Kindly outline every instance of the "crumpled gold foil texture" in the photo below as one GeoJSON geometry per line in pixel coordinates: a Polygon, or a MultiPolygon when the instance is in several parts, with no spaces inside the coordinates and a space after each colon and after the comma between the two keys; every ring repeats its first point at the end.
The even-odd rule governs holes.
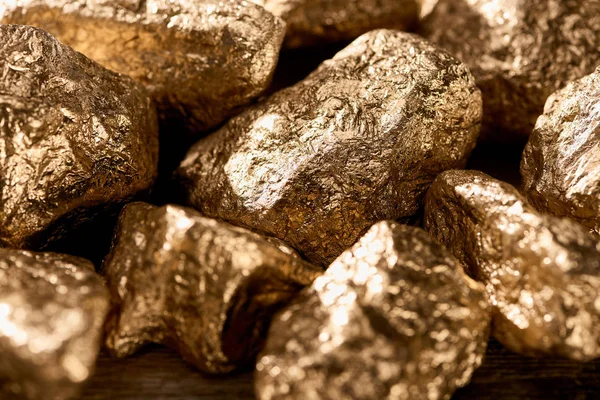
{"type": "Polygon", "coordinates": [[[100,276],[95,273],[92,264],[85,259],[56,253],[37,253],[20,250],[0,248],[0,398],[8,400],[64,400],[76,398],[83,384],[93,372],[102,336],[102,327],[109,305],[109,296],[100,276]]]}
{"type": "Polygon", "coordinates": [[[286,35],[284,46],[291,48],[352,39],[368,31],[375,29],[390,28],[404,30],[412,28],[416,25],[418,19],[419,5],[417,0],[263,0],[250,0],[262,6],[267,10],[280,17],[286,22],[286,35]]]}
{"type": "Polygon", "coordinates": [[[284,35],[285,23],[264,9],[248,2],[232,0],[139,0],[107,1],[65,0],[20,0],[0,3],[0,22],[34,25],[46,30],[63,42],[110,69],[130,76],[145,86],[157,102],[160,116],[167,121],[183,121],[190,132],[194,133],[217,125],[261,93],[269,84],[278,59],[279,51],[284,35]]]}
{"type": "Polygon", "coordinates": [[[481,116],[481,97],[468,68],[416,35],[389,30],[376,30],[363,35],[296,85],[281,91],[229,121],[224,127],[193,145],[176,174],[187,194],[188,202],[206,215],[221,218],[282,239],[317,264],[326,265],[352,244],[374,223],[382,219],[409,219],[420,209],[426,188],[440,171],[463,166],[477,139],[481,116]]]}
{"type": "Polygon", "coordinates": [[[582,226],[568,219],[544,215],[536,211],[514,187],[476,171],[448,171],[441,174],[434,182],[427,194],[425,209],[425,228],[450,249],[470,270],[471,275],[485,283],[494,311],[494,336],[510,350],[528,355],[542,355],[559,356],[586,361],[600,356],[600,302],[597,297],[600,290],[600,242],[582,226]]]}
{"type": "Polygon", "coordinates": [[[61,235],[64,223],[76,223],[90,217],[93,209],[118,203],[149,187],[153,182],[157,173],[158,151],[158,129],[155,109],[145,90],[129,78],[109,71],[59,42],[49,34],[37,28],[14,25],[0,25],[0,245],[11,247],[42,247],[49,240],[61,235]]]}
{"type": "Polygon", "coordinates": [[[178,350],[186,360],[205,372],[224,373],[252,362],[256,354],[262,347],[272,314],[291,299],[297,292],[321,274],[322,270],[302,260],[295,251],[277,239],[267,238],[224,222],[203,217],[194,210],[172,205],[157,207],[142,203],[131,203],[122,210],[113,248],[103,266],[114,303],[107,324],[107,347],[112,354],[121,357],[132,354],[142,346],[151,342],[165,344],[178,350]]]}
{"type": "Polygon", "coordinates": [[[459,262],[441,245],[419,228],[404,226],[394,222],[384,221],[376,224],[351,248],[338,257],[325,273],[274,318],[264,350],[259,358],[255,378],[256,395],[260,400],[311,399],[431,399],[449,399],[456,389],[468,383],[473,372],[481,363],[487,345],[490,322],[490,308],[483,286],[466,276],[459,262]]]}
{"type": "Polygon", "coordinates": [[[600,67],[594,73],[572,83],[548,98],[543,115],[538,118],[536,126],[525,149],[521,165],[521,173],[523,180],[523,191],[534,206],[543,211],[559,216],[569,216],[600,234],[600,67]]]}
{"type": "Polygon", "coordinates": [[[600,61],[600,1],[596,0],[434,0],[425,2],[426,9],[420,33],[449,52],[468,65],[482,91],[484,112],[482,139],[509,141],[519,137],[527,137],[531,132],[548,96],[571,81],[593,72],[600,61]]]}

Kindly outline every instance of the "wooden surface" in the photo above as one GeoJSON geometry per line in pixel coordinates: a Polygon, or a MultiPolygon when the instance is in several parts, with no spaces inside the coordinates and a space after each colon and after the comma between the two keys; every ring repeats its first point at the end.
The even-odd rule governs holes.
{"type": "MultiPolygon", "coordinates": [[[[100,359],[96,374],[89,384],[81,400],[254,400],[252,382],[252,373],[248,372],[224,377],[212,377],[195,371],[180,359],[176,353],[162,347],[153,347],[137,355],[124,360],[115,360],[103,355],[100,359]]],[[[481,368],[476,371],[470,384],[456,393],[452,400],[516,400],[535,399],[596,400],[600,399],[600,361],[585,364],[562,360],[538,359],[523,357],[507,352],[497,342],[491,341],[484,362],[481,368]]]]}

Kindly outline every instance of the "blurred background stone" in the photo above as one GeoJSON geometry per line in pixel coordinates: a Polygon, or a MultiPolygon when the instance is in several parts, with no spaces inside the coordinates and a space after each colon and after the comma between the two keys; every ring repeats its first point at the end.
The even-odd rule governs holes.
{"type": "Polygon", "coordinates": [[[419,32],[436,44],[445,49],[469,66],[482,92],[484,113],[482,140],[510,142],[521,136],[526,137],[530,134],[548,96],[571,81],[592,72],[600,62],[600,2],[596,0],[420,0],[424,3],[422,23],[419,32]]]}
{"type": "Polygon", "coordinates": [[[284,46],[290,48],[294,48],[353,39],[371,30],[384,28],[404,30],[415,28],[418,19],[419,7],[419,0],[250,0],[264,7],[275,15],[281,17],[286,23],[286,35],[284,46]]]}
{"type": "Polygon", "coordinates": [[[10,400],[64,400],[77,398],[84,384],[94,372],[96,360],[100,347],[104,320],[109,306],[109,296],[100,276],[93,271],[93,265],[87,260],[67,255],[54,253],[38,253],[20,250],[0,249],[0,398],[10,400]]]}
{"type": "Polygon", "coordinates": [[[552,95],[548,100],[543,114],[539,117],[535,128],[524,151],[521,167],[523,182],[523,190],[533,205],[543,212],[572,218],[596,232],[600,234],[600,67],[596,72],[570,84],[552,95]]]}
{"type": "MultiPolygon", "coordinates": [[[[279,50],[283,39],[285,25],[280,19],[251,3],[233,0],[133,0],[129,1],[35,0],[22,0],[18,2],[0,1],[0,22],[34,25],[48,31],[60,40],[111,70],[128,75],[145,86],[156,101],[161,120],[183,125],[187,134],[197,135],[201,132],[216,126],[239,111],[240,107],[250,102],[268,87],[278,59],[279,50]]],[[[184,132],[169,129],[165,124],[162,136],[167,138],[184,132]]]]}

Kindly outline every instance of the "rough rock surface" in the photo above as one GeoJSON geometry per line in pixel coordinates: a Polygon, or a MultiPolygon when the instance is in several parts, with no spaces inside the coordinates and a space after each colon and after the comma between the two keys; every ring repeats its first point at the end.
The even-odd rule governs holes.
{"type": "Polygon", "coordinates": [[[183,120],[190,132],[197,132],[217,125],[261,93],[269,84],[278,59],[279,51],[284,35],[285,24],[278,18],[256,5],[236,0],[123,0],[116,1],[97,0],[19,0],[0,2],[0,22],[34,25],[46,30],[63,42],[110,69],[130,76],[145,85],[159,106],[159,116],[168,121],[183,120]]]}
{"type": "Polygon", "coordinates": [[[446,249],[420,229],[385,221],[375,224],[351,249],[345,252],[307,289],[274,319],[265,348],[258,361],[255,382],[257,397],[262,400],[307,399],[357,399],[449,399],[455,389],[468,383],[473,372],[481,363],[489,335],[490,309],[483,286],[467,277],[460,264],[446,249]]]}
{"type": "Polygon", "coordinates": [[[40,253],[0,248],[0,398],[10,400],[24,399],[33,400],[63,400],[76,398],[84,382],[92,375],[102,336],[102,326],[109,307],[109,296],[100,276],[95,273],[92,264],[85,259],[54,253],[40,253]]]}
{"type": "Polygon", "coordinates": [[[569,82],[592,72],[600,62],[600,1],[596,0],[434,0],[425,2],[425,15],[420,33],[449,52],[468,65],[476,79],[478,87],[482,90],[484,113],[482,139],[506,141],[529,136],[548,96],[569,82]]]}
{"type": "Polygon", "coordinates": [[[477,139],[481,115],[481,99],[468,68],[415,35],[389,30],[377,30],[363,35],[296,85],[281,91],[229,121],[223,128],[194,145],[176,173],[187,194],[188,202],[206,215],[221,218],[282,239],[317,264],[326,265],[352,244],[374,223],[383,219],[408,219],[418,212],[426,190],[437,174],[444,170],[463,166],[477,139]]]}
{"type": "Polygon", "coordinates": [[[511,350],[528,355],[547,355],[567,357],[577,360],[589,360],[600,356],[600,242],[582,226],[570,220],[541,214],[535,210],[515,188],[477,171],[446,171],[436,179],[427,194],[425,210],[425,228],[436,238],[448,247],[470,270],[471,275],[485,283],[494,311],[494,336],[511,350]]]}
{"type": "Polygon", "coordinates": [[[285,20],[287,33],[284,45],[291,48],[352,39],[372,29],[391,28],[403,30],[415,26],[418,20],[419,6],[419,0],[275,0],[250,0],[285,20]]]}
{"type": "Polygon", "coordinates": [[[122,201],[149,187],[157,174],[158,133],[156,112],[145,90],[128,78],[109,71],[59,42],[44,31],[31,27],[12,25],[0,25],[0,245],[11,247],[39,247],[60,234],[64,222],[75,223],[89,217],[92,210],[122,201]]]}
{"type": "Polygon", "coordinates": [[[186,360],[205,372],[226,373],[237,367],[251,363],[262,346],[272,314],[291,299],[304,286],[311,283],[323,271],[299,258],[296,252],[277,239],[267,238],[224,222],[203,217],[194,210],[170,205],[158,208],[144,203],[133,203],[126,206],[121,214],[113,249],[103,265],[114,305],[107,323],[107,347],[111,354],[122,357],[132,354],[142,346],[151,342],[166,344],[178,350],[186,360]]]}
{"type": "Polygon", "coordinates": [[[535,128],[524,151],[521,167],[523,182],[523,190],[533,205],[543,211],[560,216],[569,216],[600,234],[600,67],[596,72],[570,84],[552,95],[548,100],[543,115],[539,117],[535,128]]]}

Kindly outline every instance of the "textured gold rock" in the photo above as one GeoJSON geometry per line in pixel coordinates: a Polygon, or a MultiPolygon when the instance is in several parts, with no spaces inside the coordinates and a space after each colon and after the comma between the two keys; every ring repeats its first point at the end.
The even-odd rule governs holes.
{"type": "Polygon", "coordinates": [[[299,258],[296,252],[276,239],[263,237],[245,229],[232,226],[227,223],[203,217],[194,210],[170,205],[158,208],[144,203],[133,203],[126,206],[121,216],[113,250],[104,263],[104,268],[114,305],[107,323],[107,346],[110,352],[121,357],[132,354],[143,345],[152,342],[165,344],[178,350],[186,360],[205,372],[223,373],[253,361],[257,352],[261,349],[272,314],[288,301],[302,288],[316,278],[322,271],[299,258]]]}
{"type": "Polygon", "coordinates": [[[494,334],[508,349],[528,355],[556,355],[579,360],[590,360],[600,355],[600,302],[598,295],[600,288],[600,242],[582,226],[570,220],[539,214],[514,187],[476,171],[448,171],[440,175],[434,182],[427,194],[425,210],[425,227],[435,237],[451,249],[460,260],[471,269],[471,275],[485,283],[494,311],[494,334]]]}
{"type": "Polygon", "coordinates": [[[26,399],[33,400],[64,400],[76,397],[85,381],[93,372],[102,336],[102,327],[109,305],[108,292],[89,261],[76,257],[54,253],[40,253],[0,248],[0,398],[8,400],[26,399]]]}
{"type": "Polygon", "coordinates": [[[483,139],[510,140],[519,135],[525,137],[531,133],[537,117],[541,114],[546,97],[569,82],[592,72],[600,62],[600,0],[442,0],[426,1],[427,16],[423,20],[422,34],[467,64],[473,73],[482,92],[484,112],[483,139]]]}
{"type": "Polygon", "coordinates": [[[45,32],[36,28],[13,25],[0,25],[0,244],[9,247],[36,247],[44,245],[48,238],[59,235],[64,221],[82,220],[90,216],[90,209],[121,201],[150,186],[155,178],[157,168],[158,138],[156,114],[145,90],[128,78],[109,71],[62,44],[45,32]]]}
{"type": "Polygon", "coordinates": [[[218,217],[278,237],[302,252],[315,263],[326,265],[354,242],[377,220],[412,217],[419,209],[427,187],[440,171],[463,166],[477,139],[481,115],[480,95],[467,68],[445,53],[415,35],[387,30],[371,31],[362,36],[295,86],[283,90],[231,120],[222,129],[193,145],[177,173],[188,194],[188,201],[205,215],[218,217]]]}
{"type": "Polygon", "coordinates": [[[22,0],[12,1],[0,0],[0,22],[38,26],[50,32],[60,40],[110,69],[130,76],[144,84],[159,105],[159,114],[162,118],[184,120],[192,131],[202,130],[218,124],[262,92],[269,84],[278,59],[279,49],[283,40],[285,23],[256,5],[234,0],[130,0],[111,1],[57,0],[22,0]]]}
{"type": "Polygon", "coordinates": [[[419,11],[418,0],[265,0],[250,0],[285,20],[287,27],[287,31],[284,45],[290,48],[337,41],[353,39],[370,30],[382,28],[408,29],[416,25],[419,11]]]}
{"type": "Polygon", "coordinates": [[[600,71],[600,67],[596,72],[570,84],[563,89],[553,94],[548,100],[543,115],[539,117],[535,128],[524,151],[521,167],[523,182],[523,190],[535,208],[560,216],[569,216],[600,234],[600,71]]]}
{"type": "Polygon", "coordinates": [[[449,399],[455,389],[468,383],[473,372],[481,363],[489,335],[490,309],[483,286],[467,277],[458,261],[444,248],[421,229],[384,221],[376,224],[350,249],[345,252],[286,308],[274,318],[264,351],[259,358],[255,379],[257,397],[262,400],[282,399],[449,399]]]}

